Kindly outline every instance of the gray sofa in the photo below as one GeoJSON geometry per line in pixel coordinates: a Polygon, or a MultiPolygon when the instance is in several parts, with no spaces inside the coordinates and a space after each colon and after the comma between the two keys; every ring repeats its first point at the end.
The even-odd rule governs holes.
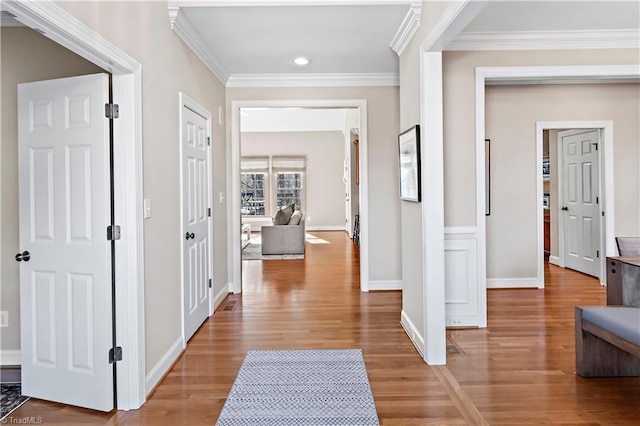
{"type": "Polygon", "coordinates": [[[262,255],[287,254],[304,254],[305,250],[305,221],[302,213],[299,209],[290,214],[281,215],[277,214],[273,225],[269,226],[264,226],[261,228],[262,250],[262,255]],[[283,223],[285,217],[287,217],[286,224],[276,224],[283,223]]]}

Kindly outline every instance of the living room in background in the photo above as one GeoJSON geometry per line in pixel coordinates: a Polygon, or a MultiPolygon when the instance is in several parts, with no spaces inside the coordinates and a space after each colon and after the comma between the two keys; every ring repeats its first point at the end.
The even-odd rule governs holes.
{"type": "Polygon", "coordinates": [[[305,169],[306,159],[302,157],[241,157],[241,178],[240,182],[241,196],[241,215],[252,217],[273,217],[278,209],[295,202],[296,209],[304,210],[305,204],[305,169]]]}

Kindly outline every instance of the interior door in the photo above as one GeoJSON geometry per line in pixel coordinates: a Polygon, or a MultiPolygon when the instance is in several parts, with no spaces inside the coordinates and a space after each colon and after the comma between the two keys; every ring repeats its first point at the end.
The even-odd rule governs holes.
{"type": "Polygon", "coordinates": [[[563,200],[562,209],[564,225],[564,250],[565,266],[592,276],[600,277],[600,264],[599,260],[600,240],[599,172],[598,167],[598,130],[586,130],[560,133],[563,157],[563,200]]]}
{"type": "Polygon", "coordinates": [[[112,296],[110,243],[106,237],[106,229],[110,222],[110,206],[109,127],[105,114],[109,85],[107,74],[92,75],[22,84],[18,86],[20,248],[16,260],[20,261],[20,284],[22,383],[22,394],[42,399],[109,412],[114,406],[114,386],[113,367],[108,357],[112,344],[112,296]]]}
{"type": "Polygon", "coordinates": [[[208,156],[207,120],[187,107],[182,106],[182,134],[181,138],[182,152],[182,173],[183,229],[182,233],[183,247],[183,284],[185,324],[185,340],[189,340],[209,315],[210,296],[209,287],[210,272],[209,267],[209,195],[210,191],[208,174],[209,166],[208,156]]]}

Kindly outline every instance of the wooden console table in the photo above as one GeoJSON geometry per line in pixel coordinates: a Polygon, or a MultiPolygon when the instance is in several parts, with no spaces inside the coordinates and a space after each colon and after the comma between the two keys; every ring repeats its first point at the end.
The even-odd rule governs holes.
{"type": "Polygon", "coordinates": [[[640,307],[640,256],[631,256],[627,257],[606,257],[607,277],[607,305],[620,305],[640,307]]]}

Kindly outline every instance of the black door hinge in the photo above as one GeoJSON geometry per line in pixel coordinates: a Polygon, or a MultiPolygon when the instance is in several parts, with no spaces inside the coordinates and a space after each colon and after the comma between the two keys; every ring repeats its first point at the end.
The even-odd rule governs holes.
{"type": "Polygon", "coordinates": [[[110,119],[114,119],[119,118],[119,106],[120,105],[116,104],[107,103],[106,105],[105,103],[105,114],[106,118],[110,119]]]}
{"type": "Polygon", "coordinates": [[[212,288],[212,280],[211,277],[208,281],[209,288],[212,288]]]}
{"type": "Polygon", "coordinates": [[[207,137],[207,144],[210,145],[211,145],[211,138],[209,137],[207,137]]]}
{"type": "Polygon", "coordinates": [[[599,204],[599,197],[596,197],[596,204],[599,204]]]}
{"type": "Polygon", "coordinates": [[[107,226],[107,239],[108,241],[112,241],[119,240],[121,237],[121,233],[120,226],[116,225],[111,225],[107,226]]]}
{"type": "Polygon", "coordinates": [[[115,348],[111,348],[109,351],[108,355],[109,359],[109,363],[111,364],[115,362],[120,361],[123,359],[122,352],[122,347],[116,346],[115,348]]]}
{"type": "Polygon", "coordinates": [[[599,249],[596,253],[596,257],[599,258],[599,249]]]}
{"type": "Polygon", "coordinates": [[[208,216],[211,217],[211,208],[208,208],[208,216]]]}

